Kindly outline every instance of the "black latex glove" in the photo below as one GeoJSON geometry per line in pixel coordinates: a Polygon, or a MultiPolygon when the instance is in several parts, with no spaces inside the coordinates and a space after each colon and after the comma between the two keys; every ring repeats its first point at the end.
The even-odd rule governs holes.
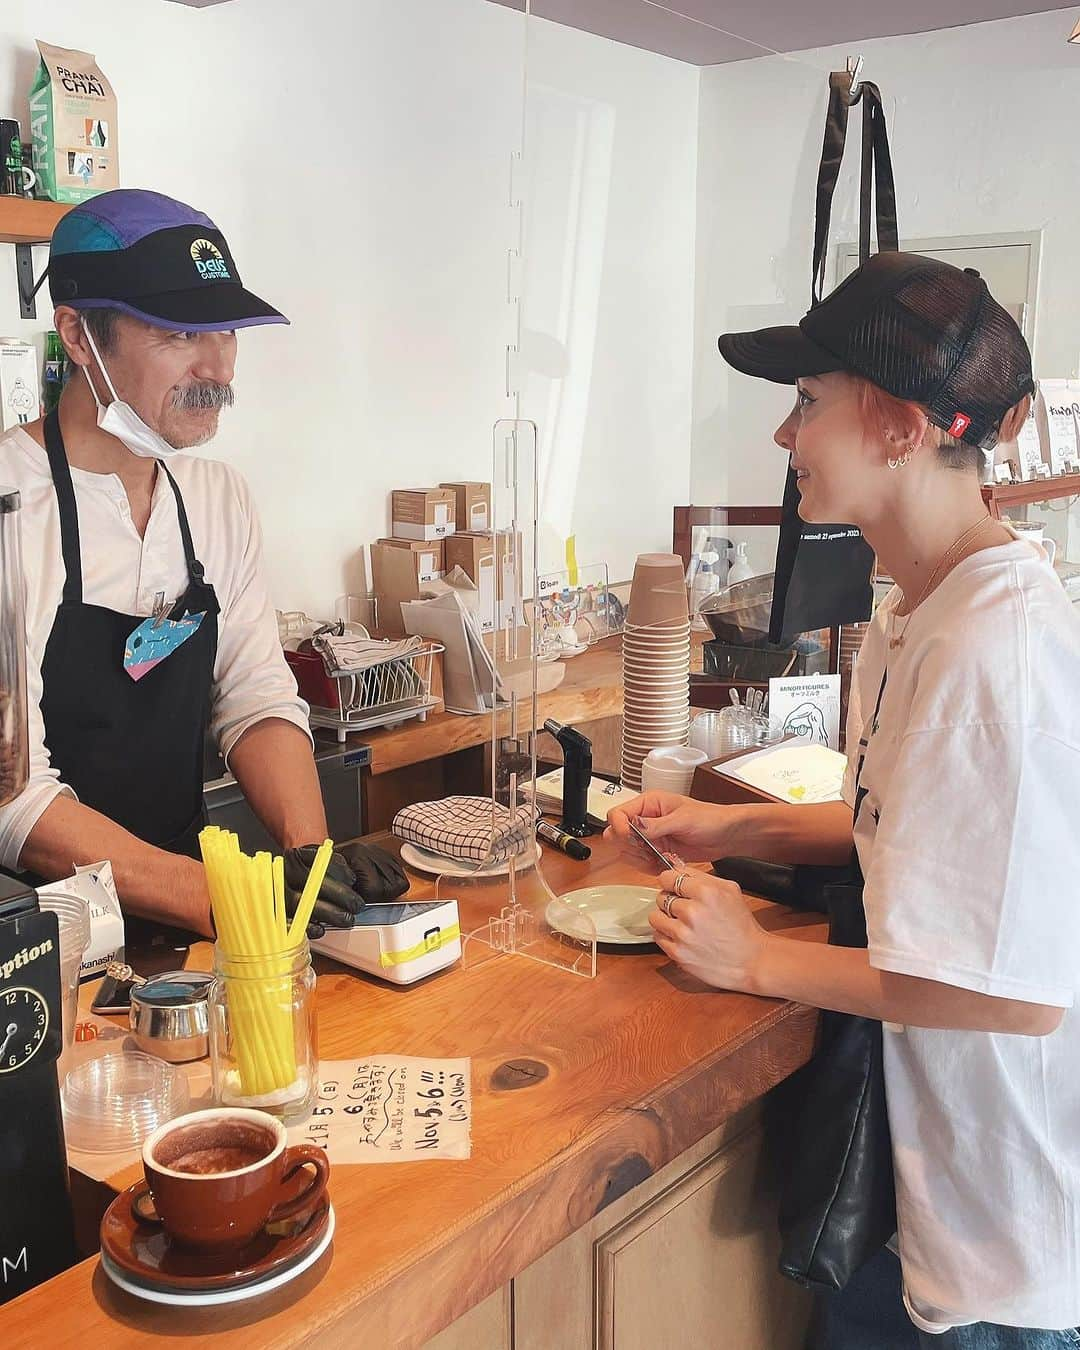
{"type": "MultiPolygon", "coordinates": [[[[409,881],[396,859],[381,849],[355,843],[335,848],[318,894],[308,927],[308,938],[321,938],[327,928],[351,928],[354,916],[367,904],[384,904],[397,899],[409,889],[409,881]]],[[[287,850],[284,855],[287,915],[292,918],[320,845],[311,844],[287,850]]]]}

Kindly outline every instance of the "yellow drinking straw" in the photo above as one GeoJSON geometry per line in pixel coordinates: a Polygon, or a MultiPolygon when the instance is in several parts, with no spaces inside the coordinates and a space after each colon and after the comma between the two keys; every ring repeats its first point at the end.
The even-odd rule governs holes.
{"type": "Polygon", "coordinates": [[[286,921],[283,859],[262,851],[253,858],[241,852],[236,834],[210,825],[201,832],[199,838],[223,966],[241,1092],[248,1097],[263,1097],[289,1087],[296,1077],[291,975],[287,953],[301,943],[333,852],[333,841],[327,840],[319,847],[291,923],[286,921]]]}

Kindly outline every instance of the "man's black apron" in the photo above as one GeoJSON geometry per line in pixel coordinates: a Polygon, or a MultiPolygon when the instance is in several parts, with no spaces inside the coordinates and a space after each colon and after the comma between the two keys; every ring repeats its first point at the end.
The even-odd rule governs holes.
{"type": "Polygon", "coordinates": [[[58,505],[66,580],[42,662],[44,739],[52,764],[84,805],[94,808],[147,843],[174,853],[199,858],[197,835],[205,821],[203,747],[210,712],[218,630],[219,602],[196,556],[181,491],[165,465],[159,461],[174,494],[189,583],[166,617],[174,620],[201,613],[205,616],[196,632],[136,682],[124,670],[125,645],[134,629],[145,619],[84,602],[77,504],[56,410],[45,421],[46,447],[58,505]]]}

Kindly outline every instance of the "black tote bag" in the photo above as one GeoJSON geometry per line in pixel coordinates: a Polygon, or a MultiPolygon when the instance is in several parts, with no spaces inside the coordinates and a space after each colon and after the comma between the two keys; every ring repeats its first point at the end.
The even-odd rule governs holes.
{"type": "MultiPolygon", "coordinates": [[[[883,1028],[876,1019],[823,1011],[819,1044],[814,1058],[780,1087],[790,1125],[783,1152],[779,1223],[781,1234],[780,1273],[806,1287],[821,1291],[841,1290],[855,1272],[884,1246],[896,1231],[895,1188],[883,1064],[883,1028]]],[[[787,867],[738,857],[714,863],[713,871],[753,893],[793,907],[827,912],[830,922],[829,945],[866,948],[867,940],[861,868],[855,853],[846,869],[807,866],[787,867]]],[[[865,793],[860,784],[866,747],[876,725],[886,681],[883,675],[873,715],[860,742],[855,817],[865,793]]]]}
{"type": "MultiPolygon", "coordinates": [[[[788,642],[799,633],[867,620],[871,614],[873,554],[857,527],[844,524],[806,525],[798,515],[799,495],[794,471],[789,466],[784,492],[769,636],[770,643],[788,642]]],[[[898,249],[894,183],[885,117],[878,87],[865,81],[855,95],[863,108],[860,195],[860,263],[870,256],[871,196],[875,202],[878,249],[886,252],[898,249]]],[[[830,75],[830,96],[817,183],[811,294],[812,307],[821,300],[833,196],[846,144],[851,77],[842,71],[830,75]]]]}

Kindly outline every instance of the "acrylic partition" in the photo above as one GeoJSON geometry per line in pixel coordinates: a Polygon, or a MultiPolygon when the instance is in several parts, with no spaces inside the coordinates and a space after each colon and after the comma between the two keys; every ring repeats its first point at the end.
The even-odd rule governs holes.
{"type": "Polygon", "coordinates": [[[670,551],[672,507],[689,501],[693,348],[697,69],[538,17],[528,6],[520,146],[510,184],[519,233],[510,242],[507,267],[510,336],[506,354],[507,414],[494,425],[494,525],[508,545],[496,551],[496,586],[512,571],[520,578],[522,605],[513,622],[497,598],[491,675],[501,701],[492,732],[492,818],[505,822],[513,802],[523,803],[519,851],[512,860],[489,858],[490,880],[474,872],[469,884],[492,889],[490,918],[466,943],[466,961],[499,951],[516,953],[584,975],[595,974],[597,942],[623,947],[647,943],[657,867],[644,855],[628,857],[629,882],[618,896],[592,895],[585,868],[577,885],[566,858],[535,848],[533,816],[541,807],[559,819],[558,783],[535,784],[539,704],[592,645],[605,642],[627,665],[635,715],[653,698],[660,717],[639,718],[609,770],[611,795],[598,777],[586,799],[588,816],[601,824],[624,776],[632,800],[646,747],[685,744],[688,718],[689,621],[682,570],[667,558],[659,576],[636,586],[636,630],[619,656],[638,555],[670,551]]]}
{"type": "Polygon", "coordinates": [[[493,427],[491,535],[494,555],[491,576],[480,581],[472,612],[464,616],[478,686],[491,707],[491,801],[472,824],[476,843],[474,857],[445,868],[437,879],[437,894],[467,896],[470,910],[488,916],[464,934],[463,958],[469,963],[499,955],[523,957],[590,978],[596,972],[596,929],[592,919],[569,905],[549,882],[537,834],[535,730],[539,724],[538,696],[562,665],[541,659],[542,639],[533,598],[537,594],[536,541],[537,428],[532,422],[506,417],[493,427]]]}

